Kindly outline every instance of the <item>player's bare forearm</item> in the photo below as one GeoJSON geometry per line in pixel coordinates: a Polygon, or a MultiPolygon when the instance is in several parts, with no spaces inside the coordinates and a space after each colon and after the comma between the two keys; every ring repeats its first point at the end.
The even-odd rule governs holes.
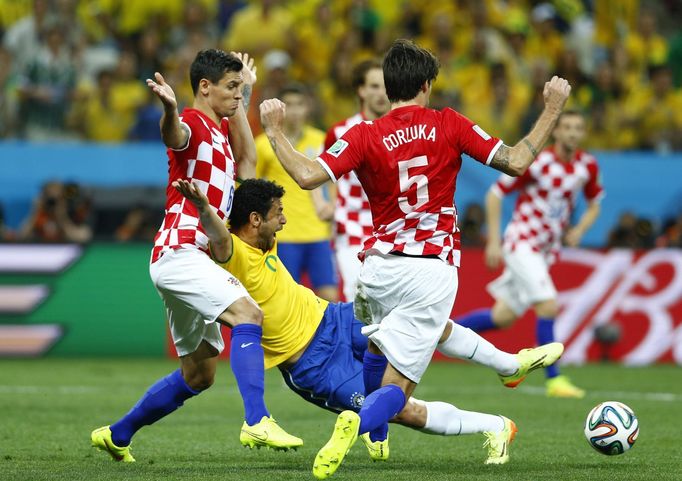
{"type": "MultiPolygon", "coordinates": [[[[229,138],[231,147],[237,163],[238,175],[240,179],[256,178],[256,163],[257,157],[255,144],[252,132],[246,114],[245,106],[240,104],[234,116],[230,118],[229,138]]],[[[246,101],[246,95],[244,95],[244,101],[246,101]]]]}
{"type": "Polygon", "coordinates": [[[181,149],[186,147],[190,133],[187,127],[180,122],[179,116],[176,107],[169,107],[164,105],[164,110],[160,122],[160,128],[162,140],[166,146],[172,149],[181,149]]]}
{"type": "Polygon", "coordinates": [[[215,261],[222,263],[226,262],[231,257],[232,249],[232,240],[229,232],[225,224],[208,205],[200,210],[200,222],[206,234],[209,237],[211,253],[215,261]]]}
{"type": "Polygon", "coordinates": [[[491,188],[487,192],[485,200],[485,217],[487,226],[488,238],[488,243],[500,244],[501,240],[500,231],[500,223],[502,200],[491,188]]]}
{"type": "Polygon", "coordinates": [[[317,161],[310,159],[303,154],[294,149],[294,148],[281,130],[266,129],[266,133],[275,154],[286,171],[302,189],[311,190],[316,188],[330,180],[329,174],[324,169],[317,161]]]}
{"type": "Polygon", "coordinates": [[[532,163],[548,139],[556,123],[561,111],[555,111],[545,108],[531,131],[520,141],[512,147],[502,145],[495,154],[490,165],[494,168],[504,173],[515,177],[523,174],[532,163]]]}
{"type": "Polygon", "coordinates": [[[575,227],[583,235],[594,223],[598,217],[601,209],[599,201],[591,201],[575,227]]]}

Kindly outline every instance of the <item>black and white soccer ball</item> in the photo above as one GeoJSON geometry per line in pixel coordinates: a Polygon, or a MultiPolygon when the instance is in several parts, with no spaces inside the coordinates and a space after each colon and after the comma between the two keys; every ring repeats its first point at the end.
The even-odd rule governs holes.
{"type": "Polygon", "coordinates": [[[629,450],[634,444],[638,436],[639,430],[638,420],[633,410],[623,403],[615,401],[607,401],[599,404],[592,409],[587,417],[584,431],[586,439],[594,449],[605,455],[619,455],[629,450]]]}

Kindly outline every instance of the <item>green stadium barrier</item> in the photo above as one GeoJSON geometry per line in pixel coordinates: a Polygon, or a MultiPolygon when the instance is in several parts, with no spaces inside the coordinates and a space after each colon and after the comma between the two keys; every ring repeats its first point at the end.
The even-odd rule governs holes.
{"type": "MultiPolygon", "coordinates": [[[[22,326],[27,328],[22,335],[29,335],[37,325],[62,326],[61,335],[53,344],[49,343],[46,355],[61,356],[161,356],[165,354],[166,325],[162,302],[149,279],[148,266],[151,244],[103,244],[95,243],[83,249],[81,255],[63,271],[52,274],[38,273],[28,267],[23,271],[15,269],[11,272],[0,272],[0,288],[12,286],[47,286],[48,294],[27,313],[0,312],[0,333],[17,333],[22,326]]],[[[32,344],[23,339],[13,344],[32,344]]],[[[23,355],[15,350],[9,355],[23,355]]],[[[4,334],[5,342],[10,334],[4,334]]]]}

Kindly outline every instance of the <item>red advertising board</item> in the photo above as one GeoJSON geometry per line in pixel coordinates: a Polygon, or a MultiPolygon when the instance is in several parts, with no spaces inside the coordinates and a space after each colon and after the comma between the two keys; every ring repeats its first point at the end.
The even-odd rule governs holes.
{"type": "MultiPolygon", "coordinates": [[[[674,362],[682,365],[682,250],[666,249],[639,251],[620,249],[601,251],[577,249],[564,249],[561,259],[551,270],[559,295],[561,313],[556,321],[555,332],[558,340],[567,344],[562,362],[576,364],[600,360],[605,356],[628,365],[642,365],[657,362],[674,362]],[[595,328],[609,323],[620,331],[620,338],[609,347],[595,340],[595,328]]],[[[462,264],[459,275],[459,290],[453,311],[454,318],[474,309],[491,308],[493,301],[485,286],[501,272],[492,272],[485,267],[483,251],[479,249],[466,249],[462,254],[462,264]]],[[[512,352],[535,344],[534,314],[528,312],[509,329],[487,333],[485,337],[502,349],[512,352]]],[[[227,357],[229,348],[229,330],[224,329],[227,351],[222,355],[227,357]]],[[[175,354],[171,342],[168,353],[175,354]]]]}

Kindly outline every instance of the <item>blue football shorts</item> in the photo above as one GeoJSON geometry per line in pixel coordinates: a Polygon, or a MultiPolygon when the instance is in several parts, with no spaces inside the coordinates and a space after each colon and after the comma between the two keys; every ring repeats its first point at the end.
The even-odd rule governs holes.
{"type": "Polygon", "coordinates": [[[361,329],[364,325],[354,317],[352,303],[331,304],[330,302],[311,342],[299,360],[292,366],[281,370],[286,384],[295,392],[307,401],[337,413],[344,410],[359,411],[364,401],[363,358],[368,342],[366,337],[361,334],[361,329]]]}
{"type": "Polygon", "coordinates": [[[278,243],[278,254],[281,260],[296,282],[300,282],[302,274],[305,272],[309,277],[313,288],[315,289],[326,286],[334,286],[338,283],[334,261],[334,256],[329,239],[324,241],[309,243],[278,243]]]}

